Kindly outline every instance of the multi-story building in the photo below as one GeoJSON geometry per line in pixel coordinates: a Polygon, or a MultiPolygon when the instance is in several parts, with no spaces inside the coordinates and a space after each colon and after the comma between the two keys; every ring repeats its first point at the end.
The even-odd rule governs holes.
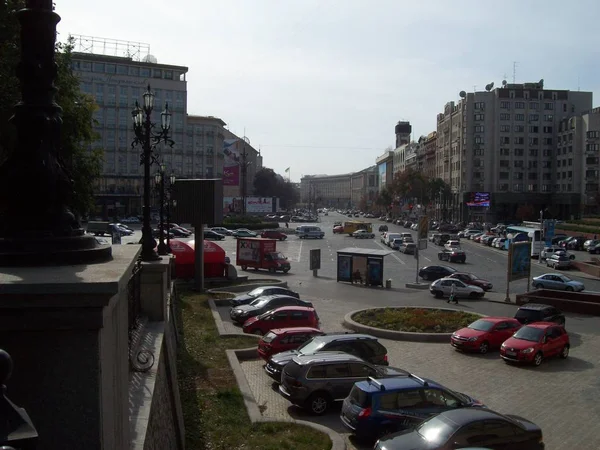
{"type": "Polygon", "coordinates": [[[376,158],[376,162],[378,177],[378,184],[379,182],[378,191],[380,192],[385,189],[389,189],[393,185],[394,167],[394,151],[386,150],[382,155],[376,158]]]}
{"type": "Polygon", "coordinates": [[[155,95],[153,121],[160,120],[160,114],[166,101],[172,114],[170,134],[176,146],[157,149],[157,153],[178,176],[183,176],[185,140],[185,121],[187,110],[187,85],[186,81],[187,67],[159,63],[149,52],[149,45],[94,38],[86,38],[75,36],[76,50],[73,54],[73,71],[79,78],[82,91],[94,97],[98,107],[94,114],[94,129],[101,137],[93,144],[95,148],[104,149],[104,162],[101,175],[95,187],[97,202],[96,214],[106,217],[141,213],[143,177],[143,172],[140,166],[140,148],[130,147],[134,137],[131,119],[131,113],[137,102],[143,103],[143,95],[149,84],[155,95]],[[130,56],[117,56],[101,53],[104,51],[121,55],[126,54],[130,56]]]}
{"type": "MultiPolygon", "coordinates": [[[[600,108],[595,108],[588,112],[561,120],[558,127],[558,131],[556,151],[556,183],[554,187],[555,195],[559,197],[579,195],[582,214],[597,214],[600,206],[600,178],[599,174],[600,168],[600,108]]],[[[561,210],[560,205],[557,212],[561,217],[568,216],[569,211],[561,210]]]]}
{"type": "Polygon", "coordinates": [[[395,149],[402,145],[410,143],[410,138],[412,130],[412,127],[409,121],[399,121],[395,127],[395,132],[396,138],[395,149]]]}
{"type": "Polygon", "coordinates": [[[453,198],[450,207],[454,220],[480,220],[489,221],[515,218],[519,205],[528,204],[538,210],[552,206],[561,211],[562,216],[579,215],[581,198],[580,193],[556,192],[556,148],[558,125],[562,119],[591,109],[593,93],[545,89],[542,80],[537,83],[511,84],[504,82],[502,87],[481,92],[461,93],[461,99],[457,104],[449,101],[443,113],[438,115],[437,144],[437,175],[452,186],[453,198]],[[467,208],[466,203],[472,192],[491,192],[492,208],[467,208]]]}
{"type": "Polygon", "coordinates": [[[182,166],[178,167],[180,160],[171,158],[171,155],[165,155],[165,165],[174,169],[175,173],[187,178],[211,178],[221,176],[224,172],[224,158],[223,154],[224,144],[224,136],[226,123],[218,117],[208,116],[187,115],[186,120],[186,135],[183,162],[182,166]]]}
{"type": "Polygon", "coordinates": [[[347,174],[333,175],[306,175],[301,178],[300,187],[300,198],[302,203],[316,207],[341,208],[348,208],[352,207],[351,188],[352,172],[347,174]]]}
{"type": "Polygon", "coordinates": [[[251,145],[247,137],[239,137],[225,128],[224,169],[223,183],[224,185],[224,197],[231,197],[252,196],[254,191],[254,181],[257,171],[262,168],[262,157],[259,152],[251,145]],[[244,183],[246,187],[245,192],[243,188],[244,183]]]}
{"type": "Polygon", "coordinates": [[[351,199],[352,207],[362,209],[370,209],[374,202],[378,191],[377,168],[375,165],[355,173],[351,174],[351,199]]]}
{"type": "Polygon", "coordinates": [[[409,142],[411,143],[406,143],[395,149],[393,153],[393,175],[403,172],[409,168],[417,171],[417,156],[418,142],[409,142]]]}
{"type": "Polygon", "coordinates": [[[421,143],[421,152],[424,156],[424,159],[422,171],[427,178],[432,179],[437,178],[436,168],[437,132],[433,131],[434,132],[429,133],[421,143]]]}

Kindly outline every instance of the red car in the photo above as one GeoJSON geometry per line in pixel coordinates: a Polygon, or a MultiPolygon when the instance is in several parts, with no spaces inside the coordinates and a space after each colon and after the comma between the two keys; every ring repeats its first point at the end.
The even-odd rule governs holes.
{"type": "Polygon", "coordinates": [[[482,279],[471,273],[457,272],[445,277],[448,278],[454,278],[458,279],[462,281],[466,284],[476,286],[481,288],[486,291],[493,289],[493,284],[486,280],[482,279]]]}
{"type": "Polygon", "coordinates": [[[333,233],[336,234],[343,234],[344,230],[344,227],[340,225],[338,226],[333,227],[333,233]]]}
{"type": "Polygon", "coordinates": [[[243,325],[243,330],[245,333],[262,335],[273,329],[279,328],[300,327],[306,327],[319,328],[319,317],[315,309],[311,307],[295,306],[285,306],[274,309],[258,316],[249,318],[243,325]]]}
{"type": "Polygon", "coordinates": [[[513,336],[505,341],[501,346],[500,355],[506,362],[525,363],[531,363],[536,366],[540,365],[544,359],[557,355],[564,359],[569,356],[570,342],[569,337],[564,327],[552,322],[536,322],[524,326],[517,331],[513,336]]]}
{"type": "Polygon", "coordinates": [[[263,238],[273,239],[277,239],[278,240],[283,241],[287,239],[287,235],[279,231],[273,230],[267,230],[262,232],[260,236],[263,238]]]}
{"type": "Polygon", "coordinates": [[[483,317],[466,327],[454,332],[451,338],[451,345],[457,349],[467,351],[476,351],[483,354],[487,353],[491,349],[497,349],[522,326],[520,322],[514,318],[502,317],[483,317]]]}
{"type": "Polygon", "coordinates": [[[259,342],[257,351],[259,356],[267,362],[272,355],[285,351],[296,349],[307,341],[315,336],[326,334],[317,328],[305,327],[295,327],[291,328],[273,329],[264,335],[259,342]]]}

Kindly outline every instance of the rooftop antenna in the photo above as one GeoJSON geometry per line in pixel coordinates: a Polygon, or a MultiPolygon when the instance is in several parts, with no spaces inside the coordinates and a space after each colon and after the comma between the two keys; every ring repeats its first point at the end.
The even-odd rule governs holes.
{"type": "Polygon", "coordinates": [[[513,61],[513,84],[516,84],[516,70],[519,63],[517,62],[519,61],[513,61]]]}
{"type": "Polygon", "coordinates": [[[474,86],[473,84],[474,92],[476,92],[476,90],[477,86],[475,84],[474,86]]]}

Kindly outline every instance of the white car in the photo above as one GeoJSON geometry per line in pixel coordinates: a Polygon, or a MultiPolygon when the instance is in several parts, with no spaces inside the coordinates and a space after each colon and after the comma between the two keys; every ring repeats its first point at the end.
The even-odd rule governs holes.
{"type": "Polygon", "coordinates": [[[452,278],[442,278],[435,281],[431,284],[429,289],[432,295],[433,295],[437,298],[449,297],[452,290],[452,285],[454,285],[454,289],[455,297],[460,298],[480,298],[484,296],[485,292],[482,288],[475,286],[466,284],[460,280],[452,278]]]}
{"type": "Polygon", "coordinates": [[[458,250],[461,248],[460,243],[459,241],[455,240],[450,240],[445,243],[444,248],[447,250],[458,250]]]}
{"type": "Polygon", "coordinates": [[[375,238],[375,234],[366,230],[358,230],[354,232],[353,231],[352,235],[354,238],[363,239],[373,239],[375,238]]]}
{"type": "Polygon", "coordinates": [[[549,247],[544,247],[542,251],[541,252],[541,260],[545,260],[555,254],[563,254],[569,258],[570,260],[574,260],[575,259],[575,255],[567,251],[561,247],[556,246],[553,246],[549,247]]]}

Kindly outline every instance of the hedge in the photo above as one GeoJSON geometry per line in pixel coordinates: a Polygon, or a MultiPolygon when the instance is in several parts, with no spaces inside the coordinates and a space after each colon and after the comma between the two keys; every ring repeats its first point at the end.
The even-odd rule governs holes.
{"type": "Polygon", "coordinates": [[[555,228],[557,230],[577,232],[595,234],[600,234],[600,224],[596,224],[595,226],[590,225],[572,224],[561,223],[556,225],[555,228]]]}
{"type": "Polygon", "coordinates": [[[248,223],[225,223],[224,221],[223,226],[232,230],[243,228],[251,230],[279,229],[279,223],[270,222],[248,223]]]}
{"type": "Polygon", "coordinates": [[[264,222],[260,217],[248,216],[230,216],[232,217],[227,217],[223,219],[223,225],[246,224],[259,224],[264,222]]]}

